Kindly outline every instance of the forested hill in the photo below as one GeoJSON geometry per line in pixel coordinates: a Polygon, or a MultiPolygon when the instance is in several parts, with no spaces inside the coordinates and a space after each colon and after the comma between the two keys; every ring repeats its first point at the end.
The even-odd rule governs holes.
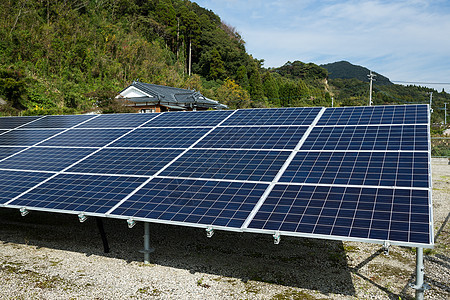
{"type": "Polygon", "coordinates": [[[4,1],[0,7],[1,22],[0,31],[1,94],[12,104],[13,109],[42,109],[44,113],[53,110],[63,112],[70,110],[78,111],[91,108],[97,98],[107,98],[138,78],[145,82],[181,87],[202,89],[201,75],[204,80],[221,80],[236,73],[239,66],[245,66],[250,76],[258,70],[258,62],[246,53],[244,43],[236,31],[222,22],[216,14],[188,1],[178,0],[100,0],[80,0],[30,1],[4,1]],[[199,75],[187,76],[189,68],[189,49],[192,54],[192,73],[199,75]]]}
{"type": "MultiPolygon", "coordinates": [[[[263,59],[255,59],[246,51],[245,42],[236,29],[222,21],[218,15],[188,0],[4,0],[0,6],[0,115],[15,115],[80,113],[93,110],[112,111],[127,111],[126,107],[118,105],[111,99],[136,79],[144,82],[198,90],[207,97],[218,100],[233,109],[253,107],[330,106],[332,96],[336,105],[366,105],[368,97],[367,68],[361,72],[360,79],[333,79],[338,69],[328,71],[324,68],[313,63],[289,62],[278,68],[263,68],[263,59]]],[[[374,88],[374,99],[376,104],[403,104],[413,102],[427,102],[429,88],[405,87],[391,84],[374,88]]],[[[436,108],[450,99],[448,93],[434,93],[436,108]]],[[[436,122],[443,120],[443,111],[436,110],[436,122]]]]}
{"type": "Polygon", "coordinates": [[[145,82],[199,90],[207,97],[217,99],[233,108],[248,107],[318,105],[330,99],[323,85],[307,85],[300,79],[288,79],[263,69],[261,60],[254,59],[245,49],[245,42],[233,27],[224,23],[215,13],[187,0],[43,0],[35,1],[2,1],[0,8],[0,96],[10,104],[0,106],[3,114],[25,114],[72,113],[90,110],[98,103],[102,103],[136,79],[145,82]]]}
{"type": "MultiPolygon", "coordinates": [[[[367,76],[370,72],[370,70],[364,67],[352,64],[346,61],[337,62],[321,65],[321,67],[325,68],[328,72],[330,79],[338,79],[336,78],[345,79],[357,79],[364,82],[368,82],[369,80],[368,76],[367,76]]],[[[388,78],[380,74],[374,72],[372,73],[376,75],[375,79],[374,84],[381,85],[386,85],[393,84],[388,78]]]]}

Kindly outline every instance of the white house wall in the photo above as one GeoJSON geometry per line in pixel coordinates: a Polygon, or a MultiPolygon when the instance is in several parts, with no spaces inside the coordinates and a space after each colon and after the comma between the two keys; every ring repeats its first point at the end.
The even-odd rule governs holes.
{"type": "Polygon", "coordinates": [[[145,93],[142,91],[132,86],[131,86],[127,88],[119,95],[115,97],[117,98],[121,97],[125,98],[129,98],[144,97],[152,97],[153,99],[153,96],[145,93]]]}

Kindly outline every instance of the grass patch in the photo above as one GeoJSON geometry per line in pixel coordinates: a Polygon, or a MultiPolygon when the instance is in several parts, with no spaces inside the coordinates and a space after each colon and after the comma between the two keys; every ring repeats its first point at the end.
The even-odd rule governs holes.
{"type": "Polygon", "coordinates": [[[57,276],[49,276],[35,272],[35,271],[23,269],[16,265],[6,264],[8,265],[0,265],[0,271],[10,274],[15,274],[20,276],[24,279],[33,282],[36,287],[42,289],[50,289],[54,288],[58,286],[62,287],[63,290],[67,290],[70,286],[64,286],[64,280],[57,276]]]}
{"type": "Polygon", "coordinates": [[[360,250],[359,247],[352,245],[348,245],[350,244],[343,243],[343,247],[346,253],[347,252],[356,252],[360,250]]]}
{"type": "Polygon", "coordinates": [[[290,289],[286,291],[275,295],[270,299],[275,300],[288,300],[286,299],[295,300],[319,300],[324,298],[318,298],[302,291],[296,291],[292,289],[290,289]]]}
{"type": "Polygon", "coordinates": [[[248,282],[245,283],[245,292],[248,293],[258,294],[260,290],[260,289],[256,283],[248,281],[248,282]]]}
{"type": "Polygon", "coordinates": [[[204,288],[208,288],[211,286],[203,282],[203,277],[197,280],[197,286],[199,286],[204,288]]]}
{"type": "Polygon", "coordinates": [[[385,264],[372,264],[374,265],[369,265],[369,270],[377,275],[375,276],[378,277],[390,277],[394,276],[395,277],[399,276],[403,278],[409,278],[411,274],[411,272],[402,268],[385,264]]]}
{"type": "Polygon", "coordinates": [[[137,290],[137,292],[141,294],[145,294],[150,296],[154,296],[156,297],[160,296],[162,292],[159,290],[155,288],[152,289],[151,287],[142,287],[137,290]]]}

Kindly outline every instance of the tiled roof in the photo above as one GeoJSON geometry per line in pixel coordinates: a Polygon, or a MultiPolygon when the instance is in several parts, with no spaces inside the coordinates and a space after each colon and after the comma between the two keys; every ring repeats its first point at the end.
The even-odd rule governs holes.
{"type": "Polygon", "coordinates": [[[166,105],[178,106],[183,108],[200,107],[205,108],[224,109],[228,106],[218,103],[220,102],[205,97],[197,91],[152,84],[135,81],[128,87],[124,91],[131,86],[153,97],[145,97],[129,98],[128,100],[132,102],[145,102],[166,105]]]}

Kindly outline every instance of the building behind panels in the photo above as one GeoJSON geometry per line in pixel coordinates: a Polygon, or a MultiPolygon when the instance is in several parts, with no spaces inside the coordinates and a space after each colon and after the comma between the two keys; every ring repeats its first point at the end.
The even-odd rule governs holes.
{"type": "Polygon", "coordinates": [[[134,81],[130,86],[121,91],[117,98],[121,98],[126,99],[128,103],[127,105],[138,108],[141,113],[161,112],[170,111],[190,111],[197,110],[220,109],[227,109],[226,105],[221,104],[217,101],[207,98],[197,91],[193,90],[177,88],[134,81]]]}

